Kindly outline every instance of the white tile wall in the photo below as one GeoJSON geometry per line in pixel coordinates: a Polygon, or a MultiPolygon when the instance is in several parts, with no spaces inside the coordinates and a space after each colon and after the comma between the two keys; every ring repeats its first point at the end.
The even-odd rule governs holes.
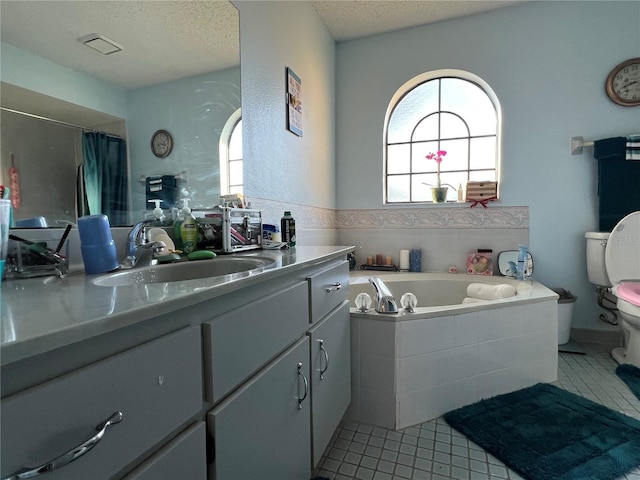
{"type": "Polygon", "coordinates": [[[352,355],[354,395],[346,419],[387,428],[400,429],[435,418],[454,408],[491,396],[511,391],[540,382],[556,381],[557,363],[557,301],[548,301],[524,304],[442,317],[401,321],[378,321],[352,314],[352,342],[356,346],[352,355]]]}
{"type": "Polygon", "coordinates": [[[295,218],[299,245],[335,244],[356,246],[356,257],[359,263],[365,263],[366,257],[378,254],[392,257],[395,263],[399,263],[399,250],[404,249],[422,248],[422,271],[446,271],[451,264],[461,268],[465,265],[467,254],[480,248],[491,248],[497,253],[504,250],[516,249],[519,244],[529,245],[529,211],[527,207],[504,207],[492,204],[487,210],[477,207],[472,209],[467,205],[451,205],[432,207],[397,207],[380,209],[336,210],[287,203],[265,199],[253,198],[253,207],[263,210],[263,218],[266,223],[278,223],[284,210],[291,210],[295,218]]]}

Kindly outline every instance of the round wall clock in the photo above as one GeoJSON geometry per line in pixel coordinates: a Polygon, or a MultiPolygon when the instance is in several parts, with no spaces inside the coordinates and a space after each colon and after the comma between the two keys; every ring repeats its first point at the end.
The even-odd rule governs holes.
{"type": "Polygon", "coordinates": [[[613,102],[625,106],[636,106],[640,105],[640,57],[627,60],[616,66],[609,74],[606,81],[606,92],[613,102]]]}
{"type": "Polygon", "coordinates": [[[171,134],[165,130],[158,130],[152,135],[151,142],[151,149],[153,153],[156,157],[163,158],[167,157],[171,153],[173,146],[173,142],[171,134]]]}

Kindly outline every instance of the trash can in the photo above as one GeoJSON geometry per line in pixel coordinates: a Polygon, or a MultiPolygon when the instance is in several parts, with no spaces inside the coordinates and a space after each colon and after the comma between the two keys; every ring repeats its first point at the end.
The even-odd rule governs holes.
{"type": "Polygon", "coordinates": [[[558,304],[558,345],[563,345],[569,342],[570,336],[573,310],[574,304],[578,296],[572,295],[570,291],[560,288],[554,288],[553,291],[559,295],[558,304]]]}

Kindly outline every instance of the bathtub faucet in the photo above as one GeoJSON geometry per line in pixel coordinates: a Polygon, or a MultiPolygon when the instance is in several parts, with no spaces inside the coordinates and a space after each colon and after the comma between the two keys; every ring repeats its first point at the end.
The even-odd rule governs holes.
{"type": "Polygon", "coordinates": [[[384,283],[379,277],[369,277],[369,281],[376,291],[375,310],[379,313],[398,313],[397,303],[387,286],[384,283]]]}

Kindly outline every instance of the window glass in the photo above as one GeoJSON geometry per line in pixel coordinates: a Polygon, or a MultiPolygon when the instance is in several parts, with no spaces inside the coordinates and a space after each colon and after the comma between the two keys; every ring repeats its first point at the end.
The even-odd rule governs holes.
{"type": "Polygon", "coordinates": [[[241,109],[237,109],[228,119],[220,135],[219,148],[220,182],[220,189],[221,195],[238,193],[243,194],[243,163],[242,140],[242,128],[241,109]]]}
{"type": "Polygon", "coordinates": [[[428,82],[419,86],[406,94],[402,101],[396,105],[388,129],[388,141],[391,143],[411,141],[411,133],[417,123],[422,119],[430,112],[437,111],[438,107],[438,88],[437,84],[428,82]]]}
{"type": "Polygon", "coordinates": [[[388,154],[387,173],[394,174],[406,172],[410,170],[410,145],[408,144],[389,145],[388,154]]]}
{"type": "Polygon", "coordinates": [[[447,151],[439,166],[441,185],[450,187],[447,196],[447,201],[455,201],[457,197],[457,188],[470,180],[498,180],[500,119],[497,99],[487,84],[469,72],[447,70],[427,73],[415,78],[403,86],[395,95],[388,108],[385,147],[385,203],[431,202],[431,188],[437,185],[438,162],[425,158],[432,152],[447,151]]]}

